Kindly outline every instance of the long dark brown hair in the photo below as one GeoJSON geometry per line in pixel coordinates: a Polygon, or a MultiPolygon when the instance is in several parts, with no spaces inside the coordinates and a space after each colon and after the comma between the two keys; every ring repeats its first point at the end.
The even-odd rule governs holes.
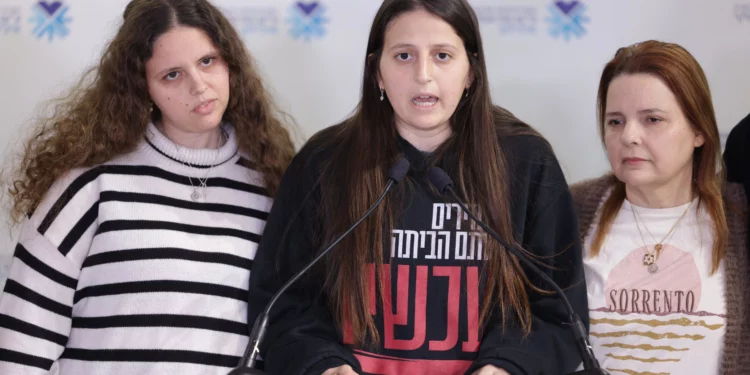
{"type": "MultiPolygon", "coordinates": [[[[322,202],[320,210],[326,221],[323,242],[329,242],[363,214],[381,193],[387,181],[386,171],[402,154],[397,142],[393,110],[388,101],[381,102],[377,78],[386,29],[393,20],[404,13],[422,9],[439,17],[451,25],[462,40],[468,56],[473,81],[466,98],[462,98],[451,120],[453,134],[434,154],[439,155],[450,149],[457,162],[444,168],[453,177],[457,191],[466,201],[477,204],[488,224],[509,242],[514,243],[510,215],[508,165],[497,140],[504,134],[536,134],[533,130],[491,102],[483,49],[476,14],[465,0],[385,0],[376,14],[369,36],[366,54],[361,100],[354,114],[338,127],[334,134],[327,133],[328,143],[333,150],[329,163],[324,166],[321,180],[322,202]]],[[[367,265],[375,263],[375,270],[381,269],[385,248],[393,226],[395,199],[389,196],[376,212],[338,246],[344,251],[335,251],[326,261],[326,299],[339,327],[349,324],[355,344],[362,344],[367,336],[375,343],[379,340],[374,321],[369,312],[367,265]]],[[[526,277],[516,260],[503,248],[491,240],[485,244],[486,261],[482,277],[485,282],[481,322],[499,309],[503,325],[510,319],[519,322],[524,329],[531,329],[526,277]]],[[[383,284],[377,271],[379,295],[383,298],[383,284]]]]}
{"type": "MultiPolygon", "coordinates": [[[[674,95],[681,109],[692,128],[704,137],[704,145],[696,148],[693,155],[692,177],[692,190],[699,198],[699,206],[704,204],[712,220],[714,239],[712,255],[712,273],[717,271],[724,254],[724,249],[728,236],[728,230],[722,193],[724,180],[720,138],[707,79],[700,65],[687,50],[676,44],[650,40],[619,49],[612,60],[606,64],[600,80],[597,105],[600,137],[604,144],[605,119],[607,96],[609,85],[616,77],[627,74],[649,74],[663,81],[674,95]]],[[[590,256],[597,256],[615,217],[626,197],[625,184],[613,177],[614,188],[602,207],[598,229],[592,242],[590,256]]]]}
{"type": "Polygon", "coordinates": [[[250,56],[237,32],[219,10],[205,0],[132,0],[123,13],[123,23],[116,35],[106,48],[97,67],[88,71],[66,97],[57,101],[52,115],[39,121],[25,146],[9,192],[13,200],[11,217],[17,222],[36,207],[53,182],[65,173],[75,168],[93,166],[134,150],[143,139],[149,121],[157,120],[161,117],[157,107],[151,114],[144,64],[152,57],[153,42],[170,29],[179,25],[201,29],[208,35],[228,64],[231,96],[222,120],[232,123],[236,131],[238,147],[251,158],[254,165],[264,176],[267,189],[272,196],[277,189],[282,175],[295,151],[289,132],[282,124],[282,118],[290,120],[288,125],[292,125],[291,118],[278,111],[265,88],[250,56]]]}

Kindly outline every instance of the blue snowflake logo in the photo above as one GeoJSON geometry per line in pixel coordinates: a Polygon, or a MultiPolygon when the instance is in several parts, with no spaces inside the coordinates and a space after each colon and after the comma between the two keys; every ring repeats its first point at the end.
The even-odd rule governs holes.
{"type": "Polygon", "coordinates": [[[307,42],[314,37],[323,37],[326,32],[325,26],[329,21],[325,14],[326,8],[319,2],[297,2],[292,5],[290,13],[291,15],[287,21],[291,24],[290,35],[295,39],[302,39],[307,42]]]}
{"type": "Polygon", "coordinates": [[[33,6],[32,10],[33,14],[30,20],[34,25],[33,34],[40,39],[47,35],[50,42],[56,37],[63,38],[69,34],[68,24],[71,22],[71,18],[66,16],[69,8],[60,1],[51,2],[41,1],[33,6]]]}
{"type": "Polygon", "coordinates": [[[568,42],[573,36],[579,38],[585,35],[586,31],[583,25],[591,20],[585,14],[587,7],[581,1],[571,1],[567,2],[561,1],[557,1],[549,5],[550,16],[546,20],[550,25],[549,31],[550,35],[556,38],[561,36],[568,42]]]}

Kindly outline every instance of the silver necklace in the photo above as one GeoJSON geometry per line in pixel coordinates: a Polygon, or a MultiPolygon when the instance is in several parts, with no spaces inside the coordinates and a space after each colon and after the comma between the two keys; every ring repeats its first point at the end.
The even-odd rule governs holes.
{"type": "MultiPolygon", "coordinates": [[[[216,153],[213,161],[207,170],[205,175],[202,179],[199,177],[197,178],[199,183],[198,186],[195,186],[190,175],[187,175],[192,188],[193,189],[190,198],[194,201],[198,201],[202,196],[206,197],[207,186],[207,182],[208,176],[216,164],[224,139],[228,139],[228,136],[225,135],[224,129],[221,129],[220,134],[219,147],[216,151],[216,153]],[[202,195],[200,189],[204,190],[202,195]]],[[[179,154],[186,160],[182,152],[182,148],[173,142],[179,154]]],[[[187,162],[182,163],[188,166],[193,167],[195,166],[187,162]]]]}

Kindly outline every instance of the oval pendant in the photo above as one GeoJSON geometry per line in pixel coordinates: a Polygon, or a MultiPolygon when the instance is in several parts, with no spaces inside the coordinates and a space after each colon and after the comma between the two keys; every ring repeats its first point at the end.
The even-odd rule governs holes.
{"type": "Polygon", "coordinates": [[[656,263],[655,263],[648,265],[648,272],[652,274],[656,273],[658,271],[658,267],[656,263]]]}
{"type": "Polygon", "coordinates": [[[197,189],[195,189],[191,195],[191,197],[193,201],[197,201],[200,197],[200,195],[197,189]]]}

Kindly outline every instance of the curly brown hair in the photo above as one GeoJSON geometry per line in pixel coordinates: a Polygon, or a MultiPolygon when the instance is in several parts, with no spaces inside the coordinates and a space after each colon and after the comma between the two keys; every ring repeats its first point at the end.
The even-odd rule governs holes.
{"type": "Polygon", "coordinates": [[[39,120],[31,137],[26,143],[8,191],[12,199],[11,218],[17,223],[34,210],[55,180],[72,169],[91,167],[134,150],[143,139],[148,123],[160,119],[158,108],[148,111],[151,106],[144,66],[151,57],[153,43],[161,35],[177,25],[202,29],[218,48],[229,69],[231,96],[222,120],[234,125],[239,149],[250,157],[256,169],[263,174],[267,189],[271,197],[275,194],[283,173],[294,154],[294,146],[288,130],[282,123],[282,119],[287,119],[287,126],[295,124],[291,118],[277,109],[265,87],[251,57],[237,32],[223,14],[206,0],[132,0],[123,13],[123,23],[116,35],[106,48],[97,67],[90,69],[71,90],[67,96],[56,101],[51,116],[39,120]]]}

